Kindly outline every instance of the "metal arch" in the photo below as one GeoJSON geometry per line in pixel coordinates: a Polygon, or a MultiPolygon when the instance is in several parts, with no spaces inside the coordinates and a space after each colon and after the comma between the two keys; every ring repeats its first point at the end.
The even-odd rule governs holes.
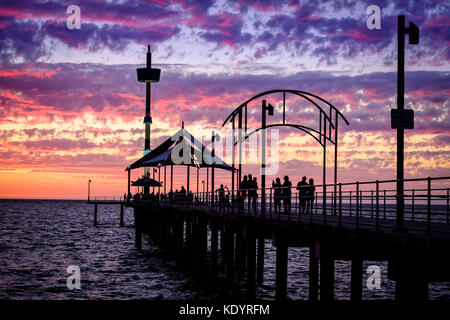
{"type": "MultiPolygon", "coordinates": [[[[310,131],[312,131],[316,133],[320,136],[324,136],[324,134],[323,134],[316,130],[312,128],[300,125],[292,124],[287,123],[289,124],[271,124],[266,126],[266,128],[275,127],[279,127],[277,126],[284,127],[282,126],[288,127],[292,127],[296,129],[300,130],[308,134],[312,137],[323,147],[323,145],[322,141],[311,133],[310,131]]],[[[248,138],[260,130],[262,130],[262,128],[258,128],[246,134],[245,135],[239,142],[239,140],[234,143],[234,146],[238,145],[239,143],[243,143],[248,138]]],[[[327,139],[333,144],[335,144],[335,142],[325,135],[326,140],[327,139]]]]}
{"type": "MultiPolygon", "coordinates": [[[[263,92],[256,95],[241,104],[233,110],[223,122],[222,127],[229,121],[233,124],[233,167],[234,165],[234,151],[237,143],[234,143],[235,118],[239,114],[239,129],[242,129],[242,109],[244,109],[245,115],[245,135],[244,139],[239,141],[239,146],[252,134],[262,129],[269,127],[283,126],[292,127],[302,131],[312,136],[323,148],[323,192],[322,205],[324,218],[326,213],[326,150],[326,144],[327,140],[334,145],[334,212],[336,212],[337,159],[338,137],[338,132],[339,116],[343,119],[346,124],[349,125],[348,121],[342,113],[332,104],[326,100],[314,94],[305,91],[286,89],[276,89],[263,92]],[[282,102],[283,100],[283,124],[266,125],[266,112],[269,110],[265,100],[262,101],[262,124],[261,128],[255,130],[249,134],[247,132],[247,115],[248,103],[256,99],[274,93],[283,93],[282,102]],[[319,131],[305,126],[288,123],[287,125],[285,120],[286,116],[285,104],[286,106],[286,93],[290,93],[299,96],[313,104],[319,111],[319,131]],[[325,111],[313,98],[316,99],[329,106],[329,110],[325,111]],[[334,142],[332,139],[332,133],[334,130],[334,142]],[[322,113],[323,115],[323,133],[322,130],[322,113]],[[333,109],[335,112],[333,124],[333,109]],[[327,126],[330,129],[327,136],[327,126]],[[318,138],[313,133],[313,132],[318,133],[318,138]]],[[[262,187],[261,194],[261,211],[265,212],[265,146],[266,132],[263,131],[261,162],[261,183],[262,187]]],[[[239,175],[240,177],[241,162],[239,165],[239,175]]],[[[234,172],[231,180],[234,180],[234,172]]],[[[271,105],[272,111],[273,114],[273,108],[271,105]]]]}
{"type": "Polygon", "coordinates": [[[329,120],[334,129],[334,126],[332,120],[322,108],[316,103],[309,98],[304,95],[308,95],[313,97],[325,103],[331,107],[336,113],[342,117],[347,125],[349,125],[348,121],[342,113],[332,104],[326,100],[314,94],[304,91],[288,89],[274,89],[257,94],[241,104],[233,110],[227,118],[223,121],[222,128],[232,118],[234,118],[240,110],[241,110],[250,102],[260,97],[271,94],[283,92],[284,93],[291,93],[302,97],[306,99],[312,103],[324,114],[325,118],[329,120]]]}
{"type": "Polygon", "coordinates": [[[336,111],[337,114],[341,116],[341,117],[345,122],[348,126],[349,124],[349,123],[345,116],[332,104],[326,100],[322,98],[321,97],[311,93],[299,90],[297,91],[299,92],[308,95],[312,96],[317,99],[320,100],[325,103],[329,105],[332,109],[336,111]]]}

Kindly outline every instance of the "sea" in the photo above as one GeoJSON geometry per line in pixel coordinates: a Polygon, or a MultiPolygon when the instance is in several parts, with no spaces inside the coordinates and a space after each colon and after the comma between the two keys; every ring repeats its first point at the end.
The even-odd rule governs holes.
{"type": "MultiPolygon", "coordinates": [[[[135,249],[133,212],[131,208],[125,208],[124,217],[125,227],[119,227],[120,206],[116,205],[98,205],[98,227],[93,227],[93,206],[83,201],[59,200],[2,200],[0,202],[0,299],[13,300],[125,300],[134,299],[157,300],[214,300],[232,296],[245,298],[245,281],[237,279],[234,289],[222,289],[210,288],[206,283],[194,278],[172,260],[148,237],[144,236],[142,249],[135,249]],[[79,269],[80,289],[68,287],[68,282],[73,283],[71,267],[75,266],[79,269]]],[[[364,261],[363,278],[363,300],[394,300],[395,283],[387,278],[387,261],[364,261]],[[374,287],[372,278],[374,266],[380,270],[381,277],[378,285],[374,287]]],[[[307,248],[288,248],[288,300],[308,300],[308,262],[309,252],[307,248]]],[[[265,257],[264,284],[257,286],[257,298],[264,300],[275,300],[275,249],[269,239],[265,241],[265,257]]],[[[336,260],[335,265],[335,300],[350,300],[350,261],[336,260]]],[[[450,283],[429,283],[429,300],[450,300],[450,283]]]]}

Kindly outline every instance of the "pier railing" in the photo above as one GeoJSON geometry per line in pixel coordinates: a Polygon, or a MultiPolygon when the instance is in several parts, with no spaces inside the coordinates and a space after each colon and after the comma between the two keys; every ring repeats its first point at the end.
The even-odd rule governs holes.
{"type": "MultiPolygon", "coordinates": [[[[214,193],[210,192],[191,193],[190,195],[178,194],[159,196],[154,196],[149,199],[138,201],[154,202],[158,205],[191,207],[219,214],[230,214],[268,217],[272,219],[321,221],[323,223],[333,223],[339,225],[353,224],[357,227],[364,225],[373,225],[377,230],[396,219],[397,215],[396,201],[397,203],[396,186],[397,180],[367,181],[321,185],[315,185],[311,194],[311,186],[273,187],[253,189],[237,190],[233,193],[227,189],[217,189],[214,193]]],[[[440,229],[438,225],[450,225],[450,206],[449,201],[450,177],[432,177],[419,179],[404,179],[404,213],[405,229],[444,232],[449,232],[449,228],[440,229]]]]}

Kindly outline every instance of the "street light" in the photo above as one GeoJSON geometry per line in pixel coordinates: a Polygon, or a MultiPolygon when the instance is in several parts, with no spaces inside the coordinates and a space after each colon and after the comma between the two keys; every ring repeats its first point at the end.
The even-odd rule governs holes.
{"type": "Polygon", "coordinates": [[[266,110],[269,116],[273,116],[274,112],[274,107],[269,103],[267,105],[266,100],[262,100],[262,124],[261,129],[262,127],[261,159],[261,213],[264,214],[265,212],[265,183],[266,169],[265,171],[266,165],[266,110]]]}
{"type": "Polygon", "coordinates": [[[90,199],[90,184],[92,180],[90,178],[88,181],[88,202],[90,199]]]}
{"type": "Polygon", "coordinates": [[[205,196],[205,180],[202,180],[202,184],[203,194],[202,199],[204,202],[205,196]]]}
{"type": "Polygon", "coordinates": [[[419,43],[419,29],[413,22],[409,22],[409,27],[405,28],[405,16],[399,14],[398,19],[398,60],[397,83],[397,109],[391,109],[391,128],[397,130],[397,181],[396,210],[397,211],[396,224],[398,230],[403,230],[404,208],[404,129],[414,129],[414,115],[413,110],[408,109],[404,109],[404,63],[405,41],[405,35],[409,34],[409,43],[414,45],[419,43]]]}

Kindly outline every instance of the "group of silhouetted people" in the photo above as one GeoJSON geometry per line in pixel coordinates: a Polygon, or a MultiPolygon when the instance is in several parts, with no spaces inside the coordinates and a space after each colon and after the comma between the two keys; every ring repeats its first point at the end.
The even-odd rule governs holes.
{"type": "Polygon", "coordinates": [[[134,201],[145,200],[149,200],[159,204],[160,201],[168,200],[169,201],[193,201],[194,197],[192,191],[187,192],[183,185],[180,190],[176,189],[175,192],[171,189],[167,194],[161,193],[154,193],[154,192],[147,194],[140,192],[137,193],[132,196],[130,195],[124,194],[124,200],[129,202],[132,198],[134,201]]]}
{"type": "Polygon", "coordinates": [[[250,173],[248,176],[244,174],[243,180],[240,182],[239,187],[239,191],[240,207],[243,212],[244,206],[245,198],[248,197],[248,211],[250,212],[251,206],[256,214],[257,208],[257,201],[258,195],[257,191],[258,187],[257,178],[252,176],[250,173]]]}
{"type": "MultiPolygon", "coordinates": [[[[280,178],[276,178],[272,183],[275,212],[280,214],[282,203],[283,205],[283,213],[287,214],[291,212],[292,184],[287,175],[283,177],[283,184],[280,178]]],[[[239,192],[240,207],[243,212],[245,199],[248,196],[248,212],[252,208],[255,213],[257,209],[258,187],[257,178],[250,175],[245,175],[240,183],[239,192]]],[[[315,190],[314,181],[311,177],[308,184],[306,176],[304,176],[301,181],[298,182],[296,189],[298,191],[299,205],[299,213],[312,213],[312,207],[314,200],[315,190]]]]}
{"type": "Polygon", "coordinates": [[[302,180],[297,184],[297,190],[299,191],[299,195],[300,213],[312,213],[312,206],[314,201],[315,195],[315,190],[314,181],[311,177],[308,182],[310,183],[306,182],[307,178],[306,176],[303,176],[302,180]]]}

